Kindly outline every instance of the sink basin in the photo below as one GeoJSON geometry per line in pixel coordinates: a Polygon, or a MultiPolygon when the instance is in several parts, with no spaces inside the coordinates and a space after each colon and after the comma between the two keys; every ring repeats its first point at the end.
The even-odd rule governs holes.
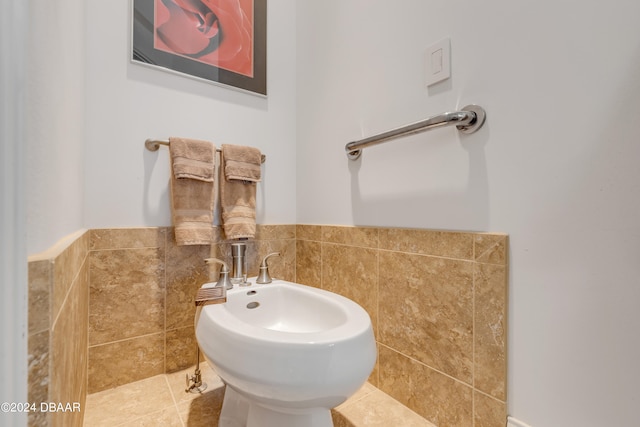
{"type": "MultiPolygon", "coordinates": [[[[345,324],[348,318],[345,309],[331,298],[321,292],[317,292],[310,288],[283,283],[272,286],[263,286],[257,289],[245,290],[241,289],[237,292],[228,294],[228,303],[218,308],[221,313],[215,314],[226,317],[231,316],[247,325],[242,329],[249,334],[254,333],[265,334],[267,330],[305,334],[332,330],[345,324]]],[[[275,340],[286,335],[270,334],[275,340]]],[[[298,337],[304,341],[304,336],[298,337]]],[[[292,338],[287,336],[287,341],[292,338]]]]}

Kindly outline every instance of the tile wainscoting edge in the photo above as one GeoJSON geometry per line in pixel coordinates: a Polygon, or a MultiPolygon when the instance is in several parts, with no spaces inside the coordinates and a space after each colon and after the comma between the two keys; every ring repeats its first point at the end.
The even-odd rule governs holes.
{"type": "Polygon", "coordinates": [[[533,427],[523,422],[512,417],[508,417],[507,420],[507,427],[533,427]]]}

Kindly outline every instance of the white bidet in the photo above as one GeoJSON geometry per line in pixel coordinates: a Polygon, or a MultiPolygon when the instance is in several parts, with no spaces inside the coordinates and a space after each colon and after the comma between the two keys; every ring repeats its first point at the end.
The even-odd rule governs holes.
{"type": "Polygon", "coordinates": [[[269,284],[240,287],[227,291],[227,303],[198,308],[195,319],[197,340],[204,355],[227,386],[219,426],[226,427],[333,427],[330,410],[343,402],[363,385],[374,367],[377,351],[370,318],[364,309],[354,302],[334,293],[286,281],[275,280],[269,284]]]}

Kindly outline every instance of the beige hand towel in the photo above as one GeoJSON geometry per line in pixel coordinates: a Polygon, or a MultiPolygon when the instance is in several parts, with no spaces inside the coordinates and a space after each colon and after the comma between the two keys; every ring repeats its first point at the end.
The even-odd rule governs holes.
{"type": "Polygon", "coordinates": [[[220,192],[223,230],[227,239],[250,238],[255,237],[256,225],[256,183],[261,179],[261,154],[259,150],[251,147],[234,146],[222,144],[221,167],[224,173],[220,183],[220,192]]]}
{"type": "Polygon", "coordinates": [[[172,169],[170,184],[171,190],[172,214],[176,240],[177,245],[210,245],[213,239],[214,171],[215,147],[210,142],[177,138],[170,138],[171,169],[172,169]]]}
{"type": "Polygon", "coordinates": [[[176,178],[189,178],[209,182],[214,182],[214,162],[215,148],[210,142],[190,139],[172,137],[169,139],[170,143],[170,149],[172,158],[173,172],[176,178]]]}
{"type": "Polygon", "coordinates": [[[224,170],[225,177],[229,180],[236,180],[258,182],[261,180],[261,152],[257,148],[242,146],[223,144],[222,150],[225,160],[224,170]]]}

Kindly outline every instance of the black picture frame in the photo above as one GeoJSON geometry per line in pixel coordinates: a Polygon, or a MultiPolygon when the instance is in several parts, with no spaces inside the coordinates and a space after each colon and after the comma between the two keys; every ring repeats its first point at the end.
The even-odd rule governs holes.
{"type": "MultiPolygon", "coordinates": [[[[132,39],[131,60],[136,63],[183,75],[239,90],[252,94],[266,97],[267,93],[266,63],[267,57],[266,31],[267,27],[267,0],[199,0],[190,3],[201,3],[199,10],[204,10],[208,14],[184,12],[170,0],[132,0],[132,39]],[[171,40],[165,35],[164,39],[160,37],[163,23],[156,22],[162,11],[165,22],[176,16],[172,24],[173,32],[181,37],[187,31],[180,31],[180,26],[186,22],[186,15],[193,19],[201,20],[213,16],[214,22],[217,18],[208,6],[210,4],[218,5],[225,2],[234,3],[252,4],[252,13],[243,16],[251,15],[251,19],[244,19],[243,35],[251,31],[251,54],[246,56],[251,58],[251,71],[242,73],[228,66],[218,64],[213,60],[205,61],[206,55],[198,56],[170,50],[171,40]],[[252,22],[249,29],[247,22],[252,22]],[[163,8],[161,12],[155,8],[163,8]],[[165,39],[170,42],[165,44],[165,39]]],[[[216,30],[218,35],[211,37],[207,50],[209,57],[216,55],[215,51],[230,41],[231,37],[225,38],[225,26],[215,21],[214,27],[208,27],[210,33],[216,30]]],[[[193,31],[189,22],[189,31],[193,31]]]]}

